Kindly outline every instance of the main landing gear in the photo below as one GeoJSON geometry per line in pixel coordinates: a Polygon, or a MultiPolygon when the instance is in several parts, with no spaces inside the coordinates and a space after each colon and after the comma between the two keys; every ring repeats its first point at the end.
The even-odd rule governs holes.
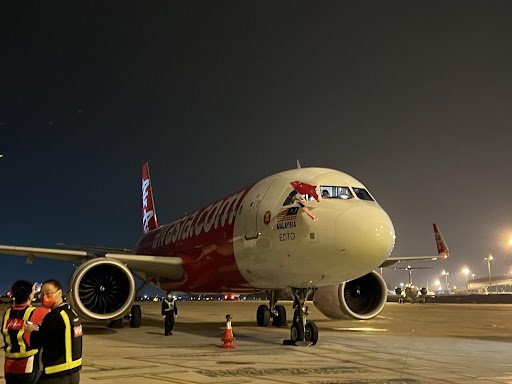
{"type": "Polygon", "coordinates": [[[142,321],[142,317],[140,305],[132,305],[131,309],[129,313],[123,317],[115,320],[111,320],[109,323],[109,328],[123,328],[123,319],[129,321],[130,328],[140,328],[142,321]]]}
{"type": "Polygon", "coordinates": [[[258,307],[256,317],[258,326],[268,326],[270,323],[271,318],[272,320],[272,325],[277,327],[286,326],[287,324],[286,313],[286,309],[281,305],[276,305],[279,298],[279,291],[275,290],[268,291],[268,296],[270,297],[269,306],[265,305],[261,305],[258,307]]]}
{"type": "MultiPolygon", "coordinates": [[[[318,340],[318,328],[314,322],[307,322],[307,317],[309,310],[305,302],[311,290],[307,288],[291,288],[294,299],[293,307],[294,313],[292,324],[290,330],[290,340],[284,340],[282,344],[289,345],[315,345],[318,340]]],[[[257,310],[257,322],[259,326],[268,326],[270,323],[270,319],[272,319],[272,326],[286,326],[286,311],[283,305],[275,305],[279,297],[279,292],[273,290],[269,292],[270,300],[270,308],[266,305],[260,305],[257,310]]]]}

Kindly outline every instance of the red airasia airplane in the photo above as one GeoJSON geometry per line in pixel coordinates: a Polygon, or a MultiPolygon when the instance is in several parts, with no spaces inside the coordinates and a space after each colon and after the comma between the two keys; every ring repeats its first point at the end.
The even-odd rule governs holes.
{"type": "Polygon", "coordinates": [[[364,185],[349,175],[332,169],[318,168],[298,168],[270,176],[167,225],[159,225],[154,204],[149,169],[146,162],[142,172],[142,220],[143,234],[134,251],[97,247],[75,247],[71,249],[56,249],[10,246],[0,246],[0,253],[25,256],[30,264],[36,257],[80,262],[70,280],[69,300],[81,317],[96,320],[115,320],[130,315],[130,326],[139,327],[141,322],[140,306],[133,304],[137,289],[133,272],[144,278],[144,284],[153,283],[166,290],[200,293],[246,292],[267,291],[270,304],[257,307],[256,318],[259,326],[283,326],[287,324],[285,307],[276,303],[284,291],[291,292],[295,304],[290,334],[292,343],[304,341],[314,345],[318,339],[318,329],[314,322],[307,321],[308,310],[304,302],[312,295],[315,306],[329,318],[369,319],[379,314],[386,302],[387,292],[385,281],[374,269],[403,261],[444,258],[448,257],[448,249],[436,224],[434,228],[438,254],[430,256],[390,257],[395,241],[395,233],[391,220],[364,185]]]}

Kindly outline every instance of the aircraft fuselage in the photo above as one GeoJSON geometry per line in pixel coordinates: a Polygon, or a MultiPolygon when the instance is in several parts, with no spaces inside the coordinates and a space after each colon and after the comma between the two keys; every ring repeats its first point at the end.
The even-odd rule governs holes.
{"type": "Polygon", "coordinates": [[[182,258],[184,274],[179,280],[159,279],[160,286],[165,289],[193,292],[214,292],[235,291],[239,292],[290,287],[303,288],[336,284],[362,276],[377,268],[390,254],[394,246],[395,237],[394,228],[388,215],[371,196],[364,185],[349,175],[335,170],[320,168],[302,168],[275,174],[175,221],[148,232],[139,241],[137,248],[138,254],[176,256],[182,258]],[[318,192],[329,191],[333,196],[316,199],[302,194],[302,203],[293,198],[294,190],[291,184],[295,180],[315,186],[318,192]]]}

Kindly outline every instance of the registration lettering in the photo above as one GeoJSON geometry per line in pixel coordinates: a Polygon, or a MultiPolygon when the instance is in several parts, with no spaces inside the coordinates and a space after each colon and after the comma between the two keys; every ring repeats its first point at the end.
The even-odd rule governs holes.
{"type": "Polygon", "coordinates": [[[291,233],[283,233],[279,234],[279,237],[280,241],[284,241],[295,240],[295,235],[292,231],[291,233]]]}

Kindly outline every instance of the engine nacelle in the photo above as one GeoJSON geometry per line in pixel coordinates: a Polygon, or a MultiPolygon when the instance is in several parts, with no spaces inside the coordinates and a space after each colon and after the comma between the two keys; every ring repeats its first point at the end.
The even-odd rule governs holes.
{"type": "Polygon", "coordinates": [[[105,258],[95,258],[84,263],[77,268],[71,277],[69,297],[70,303],[77,313],[83,318],[94,320],[111,320],[120,318],[129,312],[134,301],[136,291],[134,278],[130,270],[123,264],[116,260],[105,258]]]}
{"type": "Polygon", "coordinates": [[[387,289],[385,281],[377,272],[374,271],[357,279],[336,285],[321,287],[317,288],[314,298],[314,303],[318,310],[328,317],[336,319],[350,319],[365,320],[370,319],[378,315],[383,308],[387,300],[387,289]]]}

